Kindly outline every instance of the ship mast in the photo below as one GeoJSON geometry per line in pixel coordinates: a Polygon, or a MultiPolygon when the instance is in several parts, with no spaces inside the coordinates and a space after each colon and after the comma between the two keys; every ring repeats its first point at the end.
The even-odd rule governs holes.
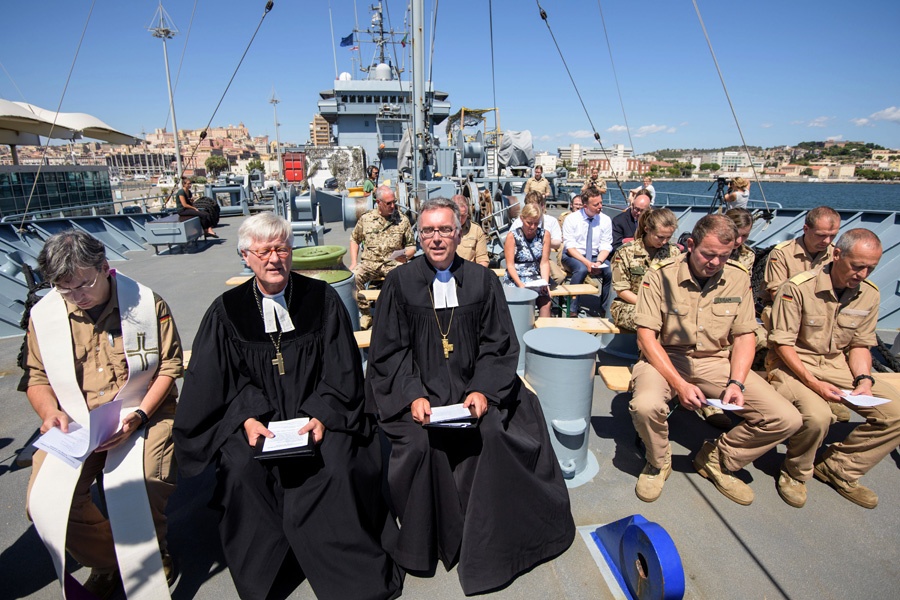
{"type": "Polygon", "coordinates": [[[161,39],[163,43],[164,57],[170,109],[174,134],[174,144],[177,169],[176,180],[184,175],[182,165],[173,97],[173,93],[170,75],[166,41],[174,37],[178,32],[171,18],[160,3],[148,30],[155,37],[161,39]]]}

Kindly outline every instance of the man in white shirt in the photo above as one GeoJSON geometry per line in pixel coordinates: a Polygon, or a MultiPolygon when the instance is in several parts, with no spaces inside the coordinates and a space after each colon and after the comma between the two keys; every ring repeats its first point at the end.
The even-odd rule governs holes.
{"type": "MultiPolygon", "coordinates": [[[[551,216],[546,214],[546,200],[542,195],[536,192],[529,192],[525,198],[524,204],[535,204],[540,210],[542,214],[542,226],[544,230],[550,234],[551,246],[551,250],[558,252],[562,252],[562,230],[558,220],[551,216]]],[[[557,284],[561,284],[565,279],[566,275],[559,266],[555,260],[550,260],[550,276],[557,284]]],[[[522,226],[522,220],[518,216],[513,222],[510,231],[522,226]]]]}
{"type": "MultiPolygon", "coordinates": [[[[601,306],[600,315],[605,318],[610,294],[611,274],[608,258],[612,249],[612,226],[611,219],[602,213],[602,197],[596,188],[590,188],[582,194],[584,205],[582,210],[573,213],[566,218],[562,230],[564,254],[562,259],[563,265],[571,273],[570,282],[574,284],[583,283],[588,274],[600,280],[601,284],[600,299],[601,306]]],[[[574,296],[572,301],[570,311],[572,317],[578,314],[578,297],[574,296]]]]}
{"type": "Polygon", "coordinates": [[[641,190],[646,190],[649,192],[651,201],[651,207],[655,202],[656,193],[652,183],[652,179],[648,176],[643,176],[642,186],[635,188],[631,189],[629,193],[629,202],[633,201],[633,200],[641,190]]]}

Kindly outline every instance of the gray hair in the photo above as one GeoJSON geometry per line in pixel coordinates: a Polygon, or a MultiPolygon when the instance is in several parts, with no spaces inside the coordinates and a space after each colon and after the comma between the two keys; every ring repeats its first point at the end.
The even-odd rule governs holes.
{"type": "Polygon", "coordinates": [[[381,201],[385,193],[389,192],[393,194],[393,190],[388,186],[383,185],[377,187],[374,193],[375,201],[381,201]]]}
{"type": "Polygon", "coordinates": [[[881,250],[882,246],[881,242],[877,235],[870,230],[863,228],[855,228],[847,231],[842,234],[835,243],[835,247],[840,249],[842,257],[852,253],[853,248],[858,244],[869,245],[881,250]]]}
{"type": "Polygon", "coordinates": [[[293,245],[293,234],[290,222],[283,218],[271,212],[262,212],[245,220],[238,230],[238,251],[243,252],[248,250],[254,241],[285,240],[289,247],[293,245]]]}
{"type": "Polygon", "coordinates": [[[461,228],[460,212],[459,207],[455,201],[444,197],[435,197],[425,201],[420,208],[419,213],[420,218],[426,212],[443,208],[451,210],[454,216],[454,222],[457,229],[461,228]]]}
{"type": "Polygon", "coordinates": [[[106,260],[104,244],[86,232],[72,229],[55,234],[48,238],[38,256],[38,263],[39,269],[45,281],[55,283],[72,276],[80,269],[94,269],[101,270],[106,260]]]}

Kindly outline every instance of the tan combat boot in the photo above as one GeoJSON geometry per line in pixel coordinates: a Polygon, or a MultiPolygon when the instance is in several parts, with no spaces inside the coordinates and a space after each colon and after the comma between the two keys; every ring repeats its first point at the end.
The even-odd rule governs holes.
{"type": "Polygon", "coordinates": [[[123,593],[122,581],[118,569],[111,572],[103,572],[102,570],[92,569],[91,573],[83,585],[83,588],[101,600],[110,600],[114,597],[123,593]]]}
{"type": "Polygon", "coordinates": [[[731,429],[733,424],[729,416],[721,409],[717,407],[709,405],[705,405],[695,410],[695,413],[702,419],[714,427],[725,430],[731,429]]]}
{"type": "Polygon", "coordinates": [[[800,481],[793,478],[786,471],[781,471],[780,475],[777,482],[777,491],[780,497],[788,504],[797,508],[801,508],[805,505],[807,498],[807,490],[805,482],[800,481]]]}
{"type": "Polygon", "coordinates": [[[671,463],[671,458],[669,455],[667,462],[660,468],[656,468],[648,461],[640,474],[635,488],[635,492],[638,498],[645,502],[652,502],[658,499],[662,491],[665,482],[671,474],[672,470],[671,463]]]}
{"type": "Polygon", "coordinates": [[[833,414],[836,418],[838,422],[849,422],[851,416],[851,412],[844,404],[836,402],[828,402],[829,406],[833,414]]]}
{"type": "Polygon", "coordinates": [[[718,491],[730,499],[741,505],[750,505],[754,498],[753,490],[746,484],[735,477],[732,473],[721,464],[718,448],[713,442],[707,441],[698,453],[693,462],[695,468],[700,475],[712,481],[718,491]]]}
{"type": "Polygon", "coordinates": [[[816,464],[814,468],[814,477],[819,480],[828,484],[836,490],[839,494],[860,506],[870,509],[874,509],[878,503],[878,498],[876,493],[870,489],[858,483],[858,481],[849,481],[842,478],[834,471],[829,467],[826,459],[816,464]]]}

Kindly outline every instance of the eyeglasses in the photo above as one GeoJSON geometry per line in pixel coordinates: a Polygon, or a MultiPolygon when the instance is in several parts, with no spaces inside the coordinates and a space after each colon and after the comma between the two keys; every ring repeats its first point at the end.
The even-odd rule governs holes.
{"type": "Polygon", "coordinates": [[[436,233],[442,238],[448,238],[454,235],[456,231],[456,228],[451,226],[443,226],[439,227],[424,227],[419,230],[420,236],[425,239],[429,239],[434,237],[436,233]]]}
{"type": "Polygon", "coordinates": [[[70,295],[77,292],[86,292],[94,287],[99,279],[100,271],[98,271],[93,281],[89,284],[86,283],[73,288],[65,288],[55,285],[51,286],[60,294],[65,296],[70,295]]]}
{"type": "Polygon", "coordinates": [[[291,248],[282,246],[278,247],[264,248],[257,250],[248,249],[247,251],[255,255],[261,260],[267,260],[273,252],[280,258],[286,258],[291,255],[291,248]]]}

